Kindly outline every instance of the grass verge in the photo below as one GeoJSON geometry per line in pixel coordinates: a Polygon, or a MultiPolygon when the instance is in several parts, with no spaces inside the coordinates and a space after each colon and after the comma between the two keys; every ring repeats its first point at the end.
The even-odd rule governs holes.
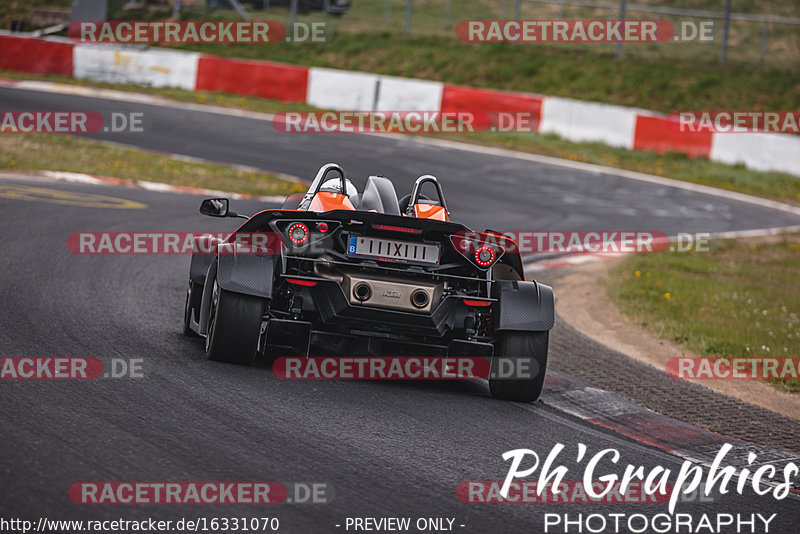
{"type": "MultiPolygon", "coordinates": [[[[800,287],[797,283],[797,274],[800,270],[800,232],[756,240],[723,240],[715,243],[711,253],[669,253],[632,256],[611,272],[607,285],[609,294],[631,320],[645,327],[658,336],[676,341],[701,356],[728,358],[799,357],[800,352],[800,287]]],[[[800,392],[800,379],[771,380],[784,391],[800,392]]]]}
{"type": "Polygon", "coordinates": [[[151,181],[184,186],[214,189],[256,195],[286,195],[304,190],[304,186],[268,172],[255,172],[224,165],[183,161],[155,152],[112,146],[99,142],[63,135],[39,134],[11,134],[0,136],[0,169],[27,170],[58,170],[110,176],[127,179],[151,181]]]}
{"type": "MultiPolygon", "coordinates": [[[[563,140],[554,135],[515,133],[482,132],[484,133],[447,135],[436,137],[462,142],[507,149],[612,167],[655,175],[763,197],[800,205],[800,179],[788,174],[776,172],[761,172],[748,169],[741,165],[734,166],[676,153],[661,154],[647,151],[630,151],[598,143],[578,143],[563,140]]],[[[178,89],[160,89],[77,80],[68,77],[0,71],[0,78],[15,79],[30,79],[143,93],[166,97],[178,101],[223,106],[268,113],[275,113],[283,111],[299,111],[315,109],[305,104],[290,104],[257,98],[219,93],[197,92],[178,89]]]]}

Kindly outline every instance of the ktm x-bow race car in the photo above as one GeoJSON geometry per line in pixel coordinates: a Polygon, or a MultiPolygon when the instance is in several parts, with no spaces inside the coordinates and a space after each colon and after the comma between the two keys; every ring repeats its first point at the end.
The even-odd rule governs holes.
{"type": "Polygon", "coordinates": [[[403,357],[421,355],[443,358],[469,357],[489,360],[491,371],[487,376],[493,397],[524,402],[538,399],[543,386],[547,360],[549,331],[554,325],[554,297],[551,287],[525,279],[520,254],[515,242],[495,231],[476,232],[452,221],[438,180],[429,174],[418,177],[411,193],[399,200],[391,180],[381,176],[369,176],[361,195],[337,163],[322,166],[305,194],[290,195],[280,209],[267,209],[247,218],[230,211],[228,198],[204,199],[200,213],[218,217],[242,217],[248,219],[225,240],[209,235],[195,238],[184,317],[184,333],[204,337],[208,359],[250,365],[256,358],[288,354],[303,358],[323,352],[341,355],[357,354],[372,357],[403,357]],[[501,368],[526,371],[500,373],[501,368]],[[421,193],[430,190],[432,198],[421,193]]]}

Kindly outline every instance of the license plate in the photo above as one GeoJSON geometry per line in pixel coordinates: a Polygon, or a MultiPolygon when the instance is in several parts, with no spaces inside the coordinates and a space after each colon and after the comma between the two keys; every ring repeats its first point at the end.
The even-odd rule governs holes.
{"type": "Polygon", "coordinates": [[[425,263],[430,264],[438,264],[439,256],[439,245],[417,243],[350,235],[348,242],[348,254],[354,256],[384,259],[392,261],[425,263]]]}

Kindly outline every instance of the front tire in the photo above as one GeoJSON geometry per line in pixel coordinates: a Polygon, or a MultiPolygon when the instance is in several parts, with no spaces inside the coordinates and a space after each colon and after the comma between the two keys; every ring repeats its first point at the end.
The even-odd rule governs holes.
{"type": "Polygon", "coordinates": [[[495,345],[495,354],[492,360],[492,369],[489,381],[490,390],[493,397],[500,399],[528,403],[538,399],[543,388],[546,372],[549,336],[549,332],[509,332],[500,332],[495,345]],[[518,378],[506,378],[512,370],[516,375],[525,375],[518,378]]]}
{"type": "Polygon", "coordinates": [[[207,328],[206,345],[206,355],[210,360],[243,365],[248,365],[252,364],[256,356],[264,303],[264,299],[258,297],[231,292],[220,289],[215,279],[212,287],[211,304],[207,328]]]}

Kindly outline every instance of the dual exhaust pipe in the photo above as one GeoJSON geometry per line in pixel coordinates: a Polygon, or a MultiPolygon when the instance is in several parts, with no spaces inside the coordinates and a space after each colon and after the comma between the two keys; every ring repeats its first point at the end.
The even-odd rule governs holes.
{"type": "MultiPolygon", "coordinates": [[[[411,291],[409,299],[410,306],[418,310],[422,310],[427,308],[431,302],[431,297],[428,290],[421,288],[416,288],[411,291]]],[[[352,292],[354,297],[358,302],[363,303],[371,300],[373,296],[373,286],[369,281],[361,280],[354,284],[352,292]]],[[[395,290],[389,289],[385,290],[382,296],[386,299],[401,299],[404,287],[399,287],[395,290]]],[[[398,302],[398,307],[402,303],[398,302]]]]}

